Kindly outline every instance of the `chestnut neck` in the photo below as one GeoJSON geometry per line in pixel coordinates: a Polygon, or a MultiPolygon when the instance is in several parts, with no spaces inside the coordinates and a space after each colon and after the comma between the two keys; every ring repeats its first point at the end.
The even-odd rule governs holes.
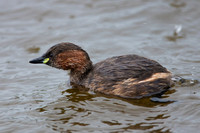
{"type": "Polygon", "coordinates": [[[73,83],[80,85],[83,80],[88,74],[92,69],[93,67],[92,62],[89,60],[84,66],[83,65],[81,69],[71,69],[70,72],[70,82],[73,83]]]}
{"type": "Polygon", "coordinates": [[[76,84],[80,84],[83,79],[88,73],[92,68],[93,66],[88,54],[87,53],[87,52],[80,48],[76,49],[68,50],[66,50],[58,54],[55,59],[54,64],[51,66],[55,66],[57,68],[65,70],[70,70],[70,80],[71,82],[76,84]]]}

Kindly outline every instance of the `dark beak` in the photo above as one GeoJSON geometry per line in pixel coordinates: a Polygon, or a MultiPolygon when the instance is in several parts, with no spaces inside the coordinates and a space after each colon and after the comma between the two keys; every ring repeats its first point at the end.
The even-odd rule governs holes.
{"type": "Polygon", "coordinates": [[[45,57],[41,57],[34,59],[30,61],[29,62],[29,63],[36,64],[43,64],[45,57]]]}

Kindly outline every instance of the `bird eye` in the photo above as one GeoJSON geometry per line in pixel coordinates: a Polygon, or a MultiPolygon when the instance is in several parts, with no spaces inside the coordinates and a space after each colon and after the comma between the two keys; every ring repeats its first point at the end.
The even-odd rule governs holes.
{"type": "Polygon", "coordinates": [[[49,57],[53,57],[53,54],[51,53],[50,52],[49,57]]]}

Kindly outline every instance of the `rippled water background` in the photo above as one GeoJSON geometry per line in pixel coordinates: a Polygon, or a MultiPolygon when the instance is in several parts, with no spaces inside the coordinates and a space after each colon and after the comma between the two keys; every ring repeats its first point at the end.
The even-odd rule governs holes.
{"type": "Polygon", "coordinates": [[[0,109],[0,132],[5,133],[16,132],[14,133],[59,132],[142,132],[169,133],[173,132],[178,133],[194,133],[200,131],[200,84],[194,84],[191,80],[200,80],[200,70],[199,72],[200,61],[200,0],[194,0],[120,0],[116,1],[112,0],[86,0],[82,1],[78,0],[36,0],[32,1],[22,0],[1,0],[0,3],[0,109]],[[174,87],[163,96],[163,99],[170,99],[178,101],[173,103],[162,103],[152,102],[148,99],[136,100],[129,100],[100,96],[77,91],[69,86],[69,78],[66,72],[42,65],[34,65],[27,63],[31,59],[40,56],[51,46],[57,43],[66,41],[74,43],[84,48],[89,54],[94,63],[112,56],[132,53],[144,56],[158,61],[171,71],[174,75],[178,75],[191,81],[185,83],[174,87]],[[182,25],[182,30],[178,36],[173,35],[175,25],[182,25]]]}

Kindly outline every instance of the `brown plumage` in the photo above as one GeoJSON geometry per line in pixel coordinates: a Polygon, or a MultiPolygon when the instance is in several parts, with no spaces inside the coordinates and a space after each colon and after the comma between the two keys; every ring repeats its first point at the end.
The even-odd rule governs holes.
{"type": "Polygon", "coordinates": [[[170,87],[172,83],[171,78],[171,73],[157,62],[137,55],[127,55],[112,57],[93,65],[87,53],[83,49],[76,45],[71,43],[60,43],[50,48],[43,56],[33,60],[29,63],[44,63],[50,66],[65,70],[70,70],[70,80],[72,84],[83,86],[87,88],[91,91],[108,95],[113,95],[122,97],[127,98],[140,98],[157,94],[161,93],[165,91],[170,87]]]}

